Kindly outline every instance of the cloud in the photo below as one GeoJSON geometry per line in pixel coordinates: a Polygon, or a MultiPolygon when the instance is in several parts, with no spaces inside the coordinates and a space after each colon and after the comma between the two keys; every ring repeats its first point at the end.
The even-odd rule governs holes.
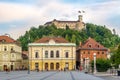
{"type": "MultiPolygon", "coordinates": [[[[96,24],[109,26],[108,27],[111,29],[116,27],[117,26],[112,24],[117,24],[113,21],[110,21],[111,17],[114,17],[115,20],[117,18],[113,15],[120,15],[120,10],[119,12],[120,7],[119,5],[120,1],[116,0],[112,1],[114,0],[104,2],[96,3],[98,2],[91,4],[85,4],[84,2],[84,5],[81,3],[76,4],[72,3],[64,3],[60,1],[62,0],[52,0],[48,1],[42,0],[35,0],[34,4],[30,5],[32,4],[13,3],[4,2],[0,2],[0,23],[6,23],[6,24],[11,22],[11,24],[7,25],[10,27],[9,31],[6,32],[10,33],[13,37],[13,38],[17,39],[19,36],[24,34],[26,30],[30,29],[31,26],[37,26],[45,23],[45,22],[53,20],[55,18],[59,20],[77,20],[78,18],[78,10],[85,10],[86,13],[83,15],[84,19],[82,19],[86,22],[90,22],[96,24]],[[15,22],[17,21],[18,23],[15,22]],[[16,23],[13,23],[14,22],[16,23]]],[[[120,23],[117,23],[118,24],[120,25],[120,23]]],[[[117,31],[120,32],[120,30],[117,31]]],[[[118,20],[120,20],[119,18],[118,20]]]]}
{"type": "Polygon", "coordinates": [[[21,4],[13,3],[2,3],[1,1],[0,6],[0,15],[1,19],[0,17],[0,23],[14,21],[19,20],[23,20],[29,18],[35,14],[36,14],[36,8],[34,6],[30,6],[21,4]]]}

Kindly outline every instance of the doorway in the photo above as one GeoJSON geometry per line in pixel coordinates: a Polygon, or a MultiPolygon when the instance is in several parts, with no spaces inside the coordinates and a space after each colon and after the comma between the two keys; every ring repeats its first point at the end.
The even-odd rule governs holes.
{"type": "Polygon", "coordinates": [[[56,70],[59,70],[59,63],[56,63],[56,70]]]}
{"type": "Polygon", "coordinates": [[[54,63],[51,63],[50,65],[50,69],[53,70],[54,70],[54,63]]]}
{"type": "Polygon", "coordinates": [[[11,65],[11,71],[13,71],[13,65],[11,65]]]}
{"type": "Polygon", "coordinates": [[[48,70],[48,63],[45,63],[45,70],[49,71],[48,70]]]}
{"type": "Polygon", "coordinates": [[[3,68],[4,71],[8,70],[7,69],[7,65],[4,65],[3,68]]]}

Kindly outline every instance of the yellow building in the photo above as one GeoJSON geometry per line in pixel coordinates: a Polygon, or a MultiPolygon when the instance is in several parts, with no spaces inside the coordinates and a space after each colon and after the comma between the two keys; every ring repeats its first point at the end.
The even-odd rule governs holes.
{"type": "Polygon", "coordinates": [[[21,59],[22,61],[21,54],[21,47],[18,42],[7,36],[3,35],[4,36],[0,36],[0,70],[3,71],[7,69],[14,70],[20,67],[21,65],[21,59]]]}
{"type": "Polygon", "coordinates": [[[67,26],[71,29],[77,30],[81,30],[86,28],[84,21],[83,23],[82,15],[80,15],[79,14],[78,19],[77,21],[63,21],[54,19],[53,21],[47,22],[46,21],[45,25],[48,26],[53,24],[58,28],[66,29],[67,27],[67,26]]]}
{"type": "Polygon", "coordinates": [[[76,45],[74,43],[70,43],[63,38],[59,37],[44,37],[40,39],[33,43],[30,43],[29,46],[29,58],[30,70],[37,70],[35,69],[44,70],[62,70],[66,68],[66,69],[71,70],[75,69],[75,64],[76,66],[75,60],[76,56],[75,55],[76,49],[76,45]]]}

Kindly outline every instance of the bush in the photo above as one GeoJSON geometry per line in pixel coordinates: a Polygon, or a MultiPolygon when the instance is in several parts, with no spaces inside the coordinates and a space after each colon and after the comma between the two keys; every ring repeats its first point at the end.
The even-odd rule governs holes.
{"type": "MultiPolygon", "coordinates": [[[[96,67],[98,72],[106,72],[111,66],[110,60],[106,59],[97,59],[96,62],[96,67]]],[[[93,60],[91,64],[92,69],[93,71],[94,66],[94,62],[93,60]]]]}

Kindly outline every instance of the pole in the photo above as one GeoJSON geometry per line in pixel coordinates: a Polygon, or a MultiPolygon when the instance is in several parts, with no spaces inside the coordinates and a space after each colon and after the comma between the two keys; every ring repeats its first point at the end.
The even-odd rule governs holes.
{"type": "Polygon", "coordinates": [[[94,58],[94,74],[96,74],[96,53],[93,54],[94,58]]]}
{"type": "Polygon", "coordinates": [[[29,58],[29,50],[28,52],[28,74],[30,74],[30,69],[29,58]]]}
{"type": "MultiPolygon", "coordinates": [[[[28,74],[30,74],[30,63],[29,62],[30,59],[29,59],[30,58],[29,53],[30,53],[30,49],[29,49],[29,46],[28,46],[28,74]]],[[[28,43],[30,42],[30,35],[28,36],[28,43]]],[[[28,45],[30,45],[28,44],[28,45]]]]}

